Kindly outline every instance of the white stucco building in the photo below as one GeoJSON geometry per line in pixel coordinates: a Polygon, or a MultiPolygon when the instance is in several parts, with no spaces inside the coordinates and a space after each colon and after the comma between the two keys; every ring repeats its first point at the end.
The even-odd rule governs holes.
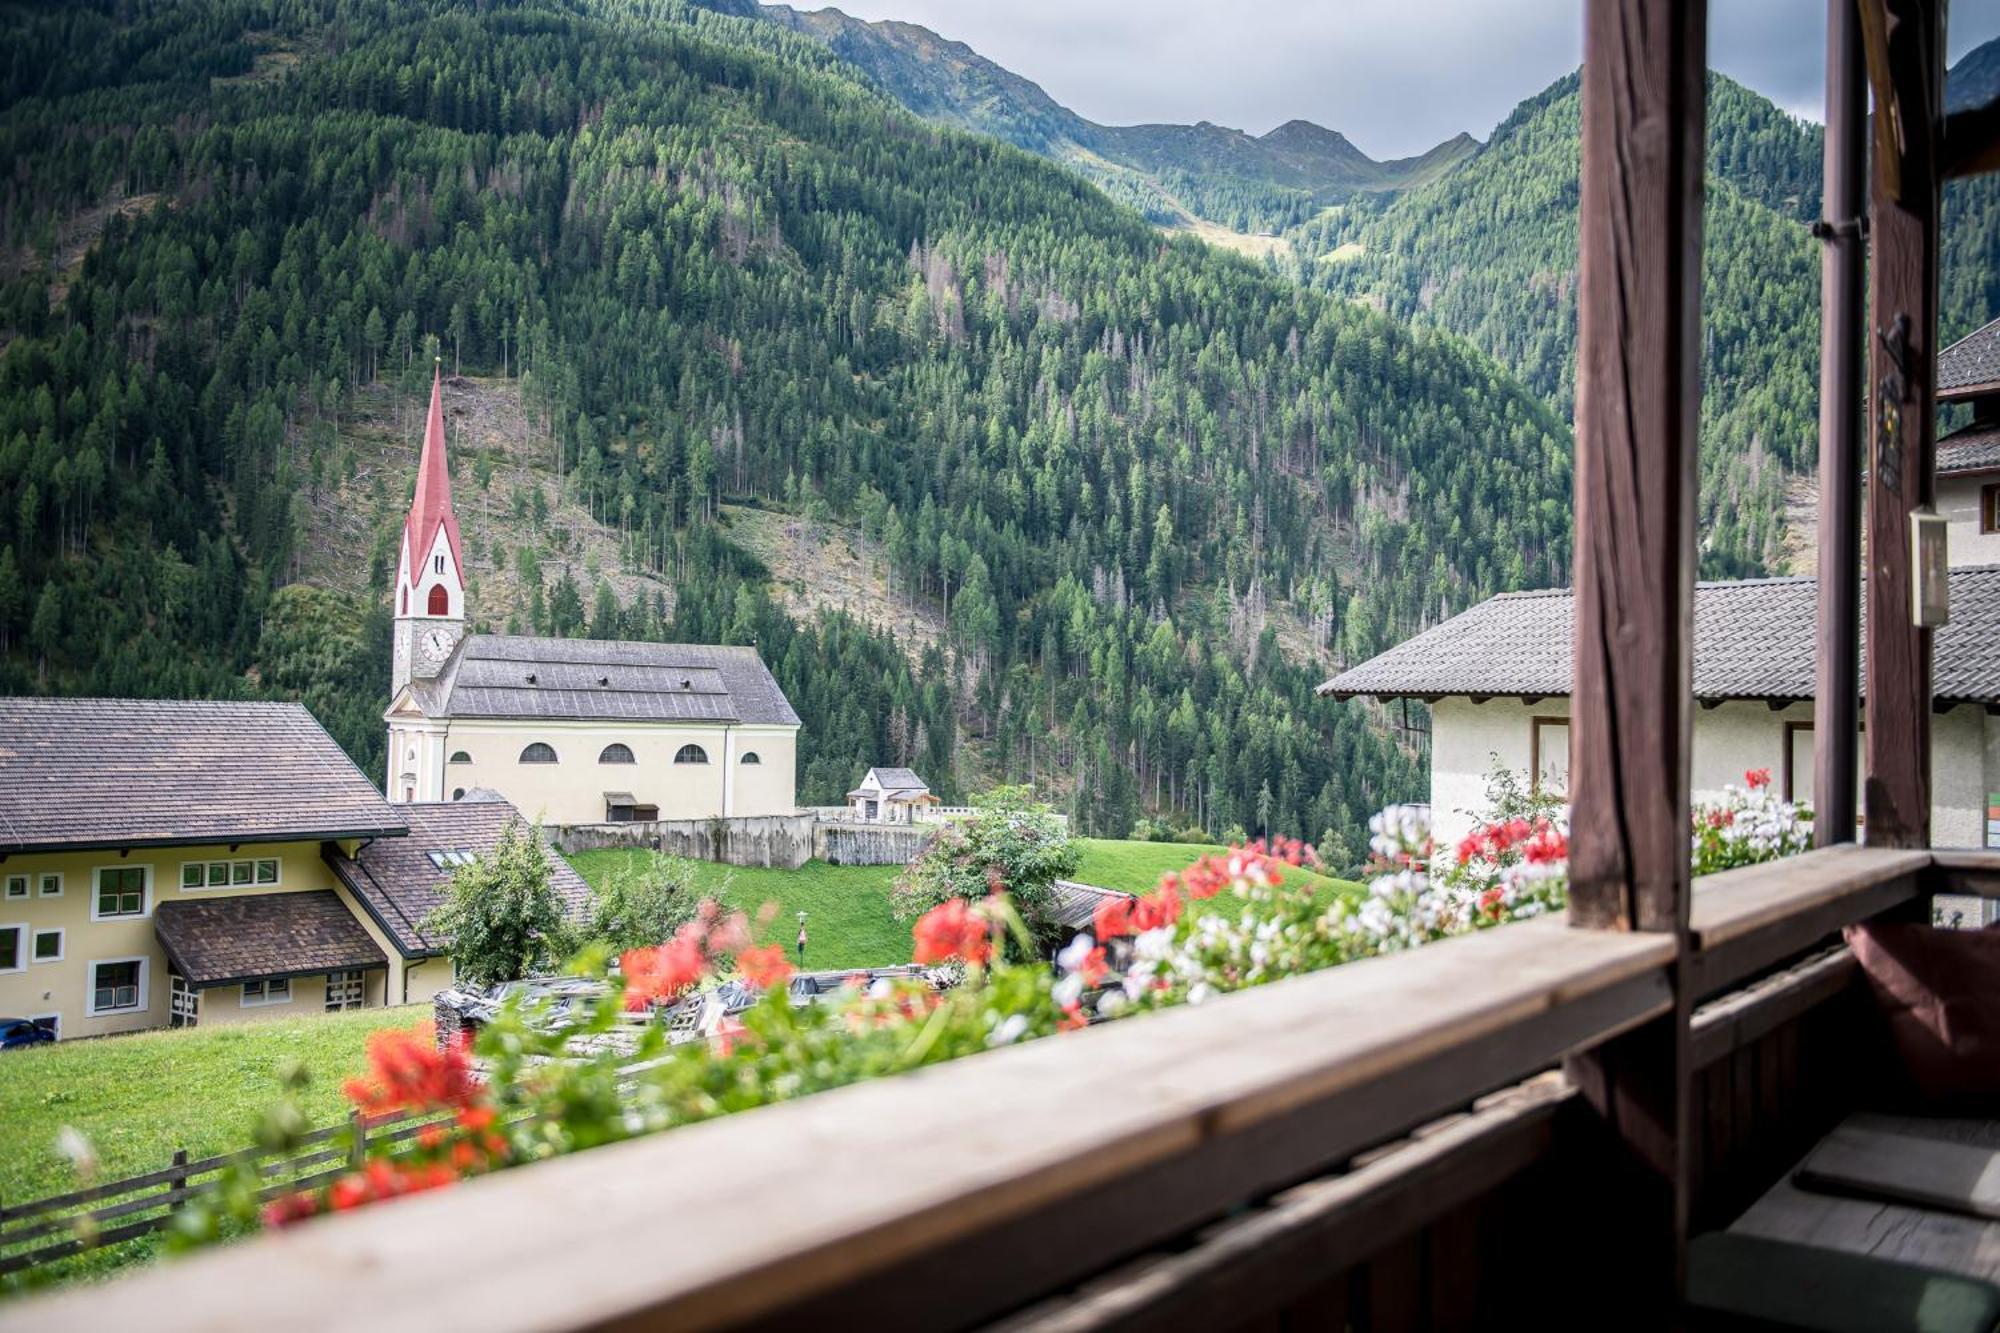
{"type": "Polygon", "coordinates": [[[446,459],[440,377],[435,381],[412,506],[406,519],[396,571],[392,701],[384,716],[388,730],[385,793],[403,803],[454,801],[481,787],[500,794],[534,822],[553,824],[705,819],[786,814],[796,810],[796,744],[800,720],[755,648],[467,634],[463,563],[446,459]]]}

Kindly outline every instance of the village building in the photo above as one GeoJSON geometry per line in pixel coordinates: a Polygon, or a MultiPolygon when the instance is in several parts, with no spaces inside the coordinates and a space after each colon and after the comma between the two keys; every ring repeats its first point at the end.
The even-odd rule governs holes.
{"type": "MultiPolygon", "coordinates": [[[[1567,795],[1573,600],[1568,589],[1501,594],[1320,685],[1322,695],[1420,701],[1431,705],[1431,818],[1441,847],[1454,844],[1486,810],[1488,785],[1496,769],[1508,770],[1539,791],[1567,795]]],[[[1945,349],[1938,361],[1939,399],[1971,407],[1972,422],[1938,442],[1935,510],[1948,520],[1949,622],[1934,633],[1933,842],[1939,846],[2000,847],[2000,319],[1945,349]]],[[[1817,583],[1810,577],[1698,583],[1694,598],[1694,695],[1700,704],[1693,727],[1692,778],[1695,799],[1712,798],[1754,769],[1768,769],[1782,797],[1812,801],[1817,583]]]]}
{"type": "Polygon", "coordinates": [[[575,640],[467,633],[464,566],[447,465],[441,375],[434,383],[413,502],[404,526],[394,592],[395,622],[385,792],[403,803],[452,802],[481,787],[498,793],[537,823],[571,825],[662,820],[698,820],[791,814],[796,810],[796,748],[800,719],[753,647],[575,640]]]}
{"type": "MultiPolygon", "coordinates": [[[[389,803],[300,704],[270,702],[0,698],[0,1013],[35,1020],[61,1038],[310,1014],[423,1000],[450,983],[452,969],[420,921],[439,900],[450,867],[490,850],[515,811],[498,798],[454,809],[450,815],[389,803]]],[[[574,871],[551,850],[557,888],[579,912],[588,893],[574,871]]]]}
{"type": "Polygon", "coordinates": [[[911,768],[870,768],[859,786],[847,794],[850,809],[854,818],[860,822],[909,824],[917,821],[923,808],[936,805],[939,801],[926,784],[911,768]]]}

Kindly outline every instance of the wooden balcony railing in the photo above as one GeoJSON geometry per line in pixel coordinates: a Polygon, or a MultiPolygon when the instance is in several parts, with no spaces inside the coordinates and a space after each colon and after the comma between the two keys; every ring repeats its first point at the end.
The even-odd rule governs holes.
{"type": "MultiPolygon", "coordinates": [[[[1248,1324],[1269,1313],[1341,1302],[1358,1327],[1455,1327],[1512,1310],[1555,1309],[1532,1261],[1553,1245],[1588,1246],[1609,1144],[1556,1068],[1665,1013],[1675,952],[1671,935],[1581,930],[1550,919],[1516,924],[1263,987],[496,1175],[192,1258],[113,1284],[7,1310],[4,1322],[43,1329],[102,1328],[131,1319],[152,1328],[422,1326],[539,1329],[849,1325],[1082,1328],[1248,1324]]],[[[1844,848],[1712,877],[1694,893],[1692,971],[1717,998],[1697,1010],[1692,1025],[1698,1209],[1712,1212],[1753,1199],[1852,1100],[1840,1091],[1864,1068],[1850,1014],[1856,970],[1837,941],[1839,927],[2000,872],[2000,856],[1844,848]],[[1841,1058],[1809,1058],[1837,1040],[1841,1058]]]]}

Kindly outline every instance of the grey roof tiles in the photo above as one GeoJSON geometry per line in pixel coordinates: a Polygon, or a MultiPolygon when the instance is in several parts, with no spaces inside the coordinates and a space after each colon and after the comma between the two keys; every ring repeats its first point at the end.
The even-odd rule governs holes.
{"type": "Polygon", "coordinates": [[[1937,475],[1941,476],[1964,475],[2000,469],[2000,424],[1974,423],[1938,441],[1936,460],[1937,475]]]}
{"type": "Polygon", "coordinates": [[[296,703],[0,697],[0,851],[321,839],[339,836],[390,836],[404,832],[403,819],[302,706],[296,703]]]}
{"type": "Polygon", "coordinates": [[[205,900],[176,899],[158,903],[154,913],[155,932],[176,971],[197,987],[320,972],[385,968],[387,957],[332,890],[239,895],[226,892],[205,900]]]}
{"type": "MultiPolygon", "coordinates": [[[[1449,695],[1566,697],[1571,685],[1572,597],[1565,589],[1499,595],[1321,684],[1319,693],[1337,696],[1440,697],[1449,695]]],[[[1815,689],[1815,579],[1780,578],[1698,584],[1695,595],[1694,695],[1700,699],[1811,699],[1815,689]]],[[[1934,696],[1945,702],[2000,702],[2000,565],[1957,569],[1950,572],[1951,622],[1935,633],[1934,696]]]]}
{"type": "Polygon", "coordinates": [[[798,716],[754,648],[724,646],[478,635],[466,638],[435,682],[420,690],[419,704],[433,717],[681,722],[798,725],[798,716]]]}
{"type": "Polygon", "coordinates": [[[1944,349],[1939,355],[1937,365],[1937,390],[1946,399],[1977,396],[1980,390],[2000,390],[2000,319],[1996,319],[1944,349]]]}

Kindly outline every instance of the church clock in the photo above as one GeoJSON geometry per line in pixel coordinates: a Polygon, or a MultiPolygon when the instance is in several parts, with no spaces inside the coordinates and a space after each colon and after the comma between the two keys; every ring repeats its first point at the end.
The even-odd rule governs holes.
{"type": "Polygon", "coordinates": [[[461,631],[456,625],[433,625],[423,630],[418,636],[417,651],[419,669],[418,674],[427,677],[434,677],[442,667],[456,645],[461,631]]]}

